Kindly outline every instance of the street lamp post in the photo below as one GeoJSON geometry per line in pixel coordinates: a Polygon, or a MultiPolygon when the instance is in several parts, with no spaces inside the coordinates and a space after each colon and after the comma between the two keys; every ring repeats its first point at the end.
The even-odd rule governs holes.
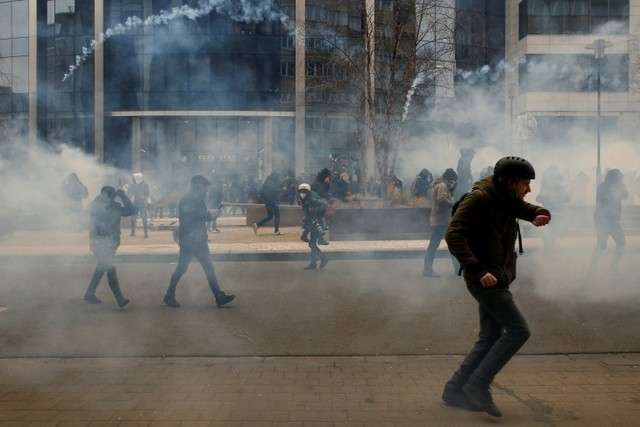
{"type": "Polygon", "coordinates": [[[594,51],[594,56],[596,63],[597,75],[596,79],[597,101],[597,143],[596,186],[600,184],[602,175],[601,172],[601,65],[602,61],[605,57],[605,49],[612,46],[611,43],[603,39],[597,39],[591,44],[586,46],[586,48],[594,51]]]}

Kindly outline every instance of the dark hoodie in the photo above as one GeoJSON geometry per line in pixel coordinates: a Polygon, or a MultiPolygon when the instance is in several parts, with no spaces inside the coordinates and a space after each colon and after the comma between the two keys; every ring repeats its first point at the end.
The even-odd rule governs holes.
{"type": "Polygon", "coordinates": [[[517,236],[517,226],[516,219],[531,221],[538,215],[551,215],[547,210],[518,199],[510,192],[497,186],[494,182],[492,175],[474,184],[472,191],[462,200],[451,220],[445,238],[450,252],[457,258],[464,270],[464,278],[468,285],[480,285],[479,280],[485,273],[490,272],[498,279],[498,288],[506,288],[516,278],[516,262],[515,243],[517,236]]]}

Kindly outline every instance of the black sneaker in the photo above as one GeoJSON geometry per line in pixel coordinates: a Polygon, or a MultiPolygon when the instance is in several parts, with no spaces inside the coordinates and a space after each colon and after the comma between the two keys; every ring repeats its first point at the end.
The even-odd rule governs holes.
{"type": "Polygon", "coordinates": [[[223,292],[219,292],[221,293],[216,296],[216,303],[217,307],[221,307],[229,303],[235,299],[235,295],[231,294],[226,294],[223,292]]]}
{"type": "Polygon", "coordinates": [[[307,233],[305,233],[300,236],[300,240],[307,243],[309,242],[309,237],[307,233]]]}
{"type": "Polygon", "coordinates": [[[495,417],[502,417],[502,414],[493,401],[491,393],[488,386],[482,387],[469,382],[462,387],[463,391],[470,403],[475,405],[488,414],[495,417]]]}
{"type": "Polygon", "coordinates": [[[94,304],[101,304],[102,302],[101,300],[94,295],[86,295],[85,294],[84,299],[87,303],[94,304]]]}
{"type": "Polygon", "coordinates": [[[181,306],[180,305],[176,300],[175,298],[171,298],[171,297],[166,296],[163,298],[163,302],[166,306],[174,308],[178,308],[181,306]]]}
{"type": "Polygon", "coordinates": [[[478,407],[470,402],[462,390],[462,388],[449,383],[447,383],[444,388],[442,399],[447,406],[449,406],[466,410],[476,412],[480,412],[483,410],[478,407]]]}
{"type": "Polygon", "coordinates": [[[118,300],[118,305],[120,308],[124,308],[126,306],[130,303],[130,300],[125,298],[124,298],[119,301],[118,300]]]}
{"type": "Polygon", "coordinates": [[[306,270],[315,270],[317,267],[318,266],[314,263],[308,265],[303,269],[306,270]]]}

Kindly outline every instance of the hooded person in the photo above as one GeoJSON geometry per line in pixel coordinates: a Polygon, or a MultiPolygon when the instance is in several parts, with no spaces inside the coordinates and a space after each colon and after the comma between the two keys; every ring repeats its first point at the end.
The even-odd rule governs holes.
{"type": "Polygon", "coordinates": [[[128,188],[128,192],[132,202],[137,212],[131,217],[131,236],[135,236],[137,220],[137,217],[140,216],[143,224],[144,238],[148,238],[148,209],[151,203],[149,185],[145,182],[143,174],[139,172],[132,174],[132,181],[128,188]]]}
{"type": "Polygon", "coordinates": [[[309,238],[308,243],[311,251],[308,265],[304,270],[313,270],[317,268],[317,261],[320,260],[320,268],[324,268],[328,262],[327,256],[323,254],[318,245],[324,245],[328,244],[324,238],[324,233],[323,220],[327,206],[327,201],[311,190],[311,185],[303,183],[298,186],[298,199],[303,211],[304,218],[303,225],[309,232],[309,238]]]}
{"type": "Polygon", "coordinates": [[[500,159],[495,166],[493,175],[475,183],[471,192],[465,194],[457,205],[447,230],[445,238],[450,251],[458,260],[462,266],[467,289],[479,305],[479,338],[460,366],[445,386],[442,398],[448,405],[473,410],[481,410],[498,418],[502,414],[493,401],[490,387],[495,377],[528,339],[530,335],[527,323],[517,306],[508,287],[516,277],[516,262],[515,243],[519,232],[518,219],[528,221],[537,227],[550,223],[551,215],[548,210],[525,202],[524,197],[531,191],[529,182],[535,178],[535,170],[529,162],[520,157],[510,156],[500,159]]]}
{"type": "Polygon", "coordinates": [[[63,193],[67,200],[69,208],[72,213],[80,213],[82,210],[82,201],[88,197],[88,190],[82,183],[76,173],[70,173],[65,179],[62,187],[63,193]]]}
{"type": "Polygon", "coordinates": [[[332,180],[332,176],[331,171],[327,168],[323,168],[316,176],[315,180],[312,185],[312,191],[322,198],[328,201],[330,199],[330,195],[332,180]]]}
{"type": "Polygon", "coordinates": [[[220,288],[215,272],[208,245],[207,223],[212,221],[213,217],[206,207],[206,198],[210,183],[203,175],[196,175],[191,180],[189,192],[181,198],[178,207],[179,226],[178,231],[179,259],[175,270],[171,277],[169,286],[163,299],[164,305],[175,308],[181,307],[175,297],[178,282],[187,270],[194,256],[202,267],[218,307],[225,305],[234,300],[235,296],[224,292],[220,288]]]}
{"type": "Polygon", "coordinates": [[[592,262],[592,269],[596,267],[599,259],[602,254],[606,249],[609,236],[613,239],[616,245],[616,252],[611,265],[613,268],[618,264],[622,256],[626,242],[624,232],[621,225],[622,207],[622,201],[627,199],[629,195],[628,191],[624,183],[624,176],[619,169],[613,169],[608,171],[603,182],[598,187],[596,197],[596,204],[594,216],[597,240],[596,248],[592,262]]]}
{"type": "MultiPolygon", "coordinates": [[[[457,174],[453,169],[449,168],[444,173],[433,185],[431,210],[430,219],[430,236],[424,260],[423,276],[428,277],[440,277],[433,269],[434,259],[440,244],[445,235],[451,216],[451,211],[454,201],[452,196],[457,184],[457,174]]],[[[453,257],[453,264],[454,274],[457,272],[459,267],[453,257]]]]}
{"type": "Polygon", "coordinates": [[[121,224],[121,218],[134,215],[135,209],[130,200],[122,190],[116,190],[112,187],[106,185],[90,206],[90,248],[96,259],[96,267],[83,300],[93,304],[102,303],[95,295],[98,286],[104,274],[107,274],[108,284],[112,291],[120,308],[125,306],[130,302],[122,295],[114,263],[115,254],[120,244],[121,224]],[[120,198],[120,203],[115,199],[120,198]]]}
{"type": "Polygon", "coordinates": [[[475,150],[472,148],[460,148],[460,157],[457,165],[458,183],[454,197],[457,199],[463,194],[470,191],[473,181],[471,169],[471,164],[475,155],[475,150]]]}
{"type": "Polygon", "coordinates": [[[278,173],[273,171],[267,178],[262,186],[261,195],[262,200],[265,204],[266,214],[260,221],[252,224],[254,234],[258,235],[258,229],[272,220],[274,225],[274,235],[282,235],[279,229],[280,221],[280,210],[279,208],[280,198],[283,188],[283,183],[278,173]]]}
{"type": "Polygon", "coordinates": [[[413,197],[427,199],[431,196],[432,185],[433,183],[433,176],[428,169],[422,169],[415,179],[412,190],[413,197]]]}

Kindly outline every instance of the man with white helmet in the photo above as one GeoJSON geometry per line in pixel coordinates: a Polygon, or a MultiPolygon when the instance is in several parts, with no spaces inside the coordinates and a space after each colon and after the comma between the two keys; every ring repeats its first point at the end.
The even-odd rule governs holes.
{"type": "Polygon", "coordinates": [[[128,191],[132,202],[137,212],[131,217],[131,236],[135,236],[136,224],[138,215],[141,217],[144,231],[144,238],[148,238],[148,208],[150,205],[150,192],[149,185],[144,181],[144,177],[142,173],[138,172],[133,174],[132,184],[129,186],[128,191]]]}
{"type": "Polygon", "coordinates": [[[317,261],[320,260],[320,268],[324,268],[328,262],[326,255],[324,255],[317,244],[328,244],[324,238],[323,218],[327,207],[327,201],[311,190],[311,186],[307,183],[301,183],[298,188],[298,198],[304,214],[304,224],[309,233],[310,260],[309,265],[304,269],[309,270],[313,270],[317,268],[317,261]]]}

